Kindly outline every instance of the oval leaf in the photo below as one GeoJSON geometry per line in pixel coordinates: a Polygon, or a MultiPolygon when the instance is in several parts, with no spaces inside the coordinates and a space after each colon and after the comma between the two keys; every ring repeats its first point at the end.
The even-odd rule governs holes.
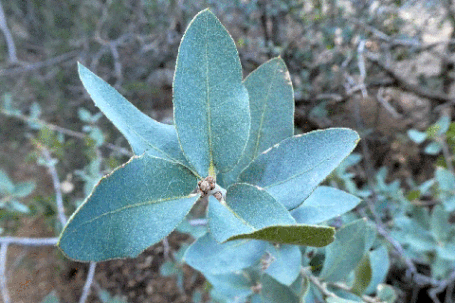
{"type": "Polygon", "coordinates": [[[254,230],[252,226],[251,226],[241,218],[230,208],[222,204],[216,199],[212,196],[209,197],[208,215],[208,219],[210,231],[214,238],[219,242],[224,242],[229,238],[235,235],[239,234],[248,233],[254,230]]]}
{"type": "Polygon", "coordinates": [[[351,210],[361,202],[361,199],[338,189],[324,186],[320,186],[307,198],[303,204],[291,212],[292,215],[298,223],[307,224],[318,224],[343,214],[351,210]]]}
{"type": "Polygon", "coordinates": [[[354,283],[351,289],[351,292],[359,296],[363,296],[362,295],[369,285],[372,279],[372,268],[370,262],[370,257],[368,251],[363,257],[360,262],[357,266],[355,270],[355,278],[354,283]]]}
{"type": "Polygon", "coordinates": [[[69,220],[61,234],[58,245],[65,254],[70,258],[82,261],[100,261],[115,258],[134,257],[151,245],[161,240],[171,232],[182,221],[197,199],[197,195],[191,194],[197,183],[197,178],[183,165],[163,159],[146,156],[134,157],[128,162],[100,181],[86,201],[79,207],[69,220]]]}
{"type": "Polygon", "coordinates": [[[184,257],[184,261],[189,265],[205,274],[220,274],[232,272],[251,266],[257,262],[264,253],[265,249],[266,243],[261,241],[240,240],[221,244],[216,241],[210,233],[208,233],[195,241],[187,250],[184,257]]]}
{"type": "Polygon", "coordinates": [[[220,176],[220,182],[225,188],[234,183],[241,171],[255,158],[261,153],[284,139],[290,137],[294,134],[294,94],[289,73],[284,62],[281,58],[274,58],[263,64],[249,75],[244,81],[246,87],[249,95],[249,103],[251,114],[251,119],[250,136],[244,153],[238,164],[230,171],[220,176]]]}
{"type": "Polygon", "coordinates": [[[265,273],[269,275],[282,284],[289,286],[296,280],[299,275],[301,268],[301,252],[298,246],[292,245],[280,245],[276,247],[270,244],[267,247],[267,251],[271,262],[267,269],[266,268],[265,273]]]}
{"type": "Polygon", "coordinates": [[[389,270],[390,264],[387,248],[385,246],[381,246],[374,250],[369,253],[369,257],[371,266],[372,274],[371,280],[365,292],[366,294],[371,295],[377,291],[377,286],[385,280],[389,270]]]}
{"type": "Polygon", "coordinates": [[[326,256],[320,276],[324,281],[331,282],[339,281],[348,275],[351,271],[355,269],[357,265],[361,260],[364,255],[366,246],[365,231],[368,227],[364,219],[360,219],[344,226],[337,233],[336,240],[326,248],[326,256]]]}
{"type": "Polygon", "coordinates": [[[173,86],[174,92],[174,115],[177,132],[183,150],[188,160],[202,177],[210,175],[215,176],[215,169],[220,172],[232,169],[239,159],[245,147],[249,135],[250,119],[248,93],[242,82],[242,70],[235,44],[230,35],[213,14],[207,10],[203,10],[191,22],[181,42],[177,59],[173,86]]]}
{"type": "Polygon", "coordinates": [[[228,188],[226,196],[226,203],[238,217],[242,218],[246,222],[255,229],[260,229],[268,226],[277,225],[289,225],[297,223],[283,205],[279,203],[269,194],[264,190],[258,187],[248,184],[235,184],[228,188]]]}
{"type": "Polygon", "coordinates": [[[331,171],[337,167],[343,159],[349,155],[356,145],[359,139],[358,135],[354,130],[338,128],[311,132],[286,139],[260,155],[239,175],[239,181],[259,186],[265,189],[278,201],[290,209],[296,208],[311,194],[318,184],[324,180],[331,171]]]}
{"type": "Polygon", "coordinates": [[[246,234],[237,235],[228,239],[228,241],[240,239],[253,239],[262,240],[284,244],[303,245],[305,246],[322,247],[327,245],[334,241],[334,236],[335,232],[334,228],[321,226],[305,225],[290,225],[286,226],[271,226],[246,234]]]}
{"type": "Polygon", "coordinates": [[[286,286],[279,283],[268,275],[263,275],[261,278],[261,301],[259,302],[266,303],[275,303],[279,302],[282,303],[299,303],[300,301],[298,297],[292,292],[290,288],[286,286]]]}
{"type": "Polygon", "coordinates": [[[147,151],[150,155],[182,162],[186,161],[180,148],[176,132],[174,126],[157,122],[140,111],[126,99],[114,88],[102,79],[97,76],[84,66],[78,62],[79,76],[85,88],[91,97],[95,104],[118,129],[126,138],[131,146],[135,154],[140,155],[147,151]]]}

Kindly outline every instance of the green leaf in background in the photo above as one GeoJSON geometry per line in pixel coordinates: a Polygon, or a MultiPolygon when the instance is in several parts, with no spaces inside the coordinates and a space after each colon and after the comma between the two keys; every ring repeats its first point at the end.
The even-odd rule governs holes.
{"type": "Polygon", "coordinates": [[[232,169],[238,162],[243,152],[249,136],[250,116],[248,93],[242,81],[242,70],[237,50],[234,42],[229,34],[216,17],[208,10],[204,10],[194,17],[187,29],[181,42],[177,59],[173,86],[174,96],[174,118],[179,140],[186,157],[200,175],[204,177],[232,169]]]}
{"type": "Polygon", "coordinates": [[[99,289],[98,295],[102,303],[127,303],[127,301],[122,299],[118,297],[112,297],[109,293],[108,291],[101,289],[100,291],[99,289]]]}
{"type": "Polygon", "coordinates": [[[6,173],[2,170],[0,170],[0,192],[6,194],[12,194],[14,190],[15,186],[14,184],[6,173]]]}
{"type": "Polygon", "coordinates": [[[430,223],[431,227],[431,231],[435,239],[440,243],[446,242],[449,238],[452,231],[452,224],[449,223],[450,213],[445,211],[443,205],[437,205],[433,208],[430,223]]]}
{"type": "Polygon", "coordinates": [[[59,303],[59,300],[55,292],[56,291],[53,291],[47,295],[41,302],[42,303],[59,303]]]}
{"type": "Polygon", "coordinates": [[[185,159],[181,151],[174,126],[157,122],[140,111],[132,104],[127,100],[110,85],[79,63],[78,65],[80,78],[85,88],[93,100],[95,104],[118,129],[126,138],[131,146],[135,154],[140,155],[147,151],[149,155],[156,156],[185,163],[185,159]]]}
{"type": "Polygon", "coordinates": [[[455,261],[455,243],[444,243],[441,245],[436,247],[436,251],[438,255],[439,258],[450,261],[455,261]]]}
{"type": "Polygon", "coordinates": [[[424,151],[426,154],[433,155],[438,155],[442,148],[440,143],[438,142],[431,142],[425,147],[424,151]]]}
{"type": "MultiPolygon", "coordinates": [[[[214,288],[213,291],[217,293],[217,295],[222,295],[224,300],[231,300],[227,302],[230,302],[235,298],[240,302],[245,302],[241,299],[247,297],[253,293],[252,288],[252,282],[250,278],[245,273],[241,272],[232,272],[227,274],[217,275],[204,274],[205,278],[211,283],[214,288]]],[[[215,296],[211,294],[212,299],[215,296]]]]}
{"type": "Polygon", "coordinates": [[[395,303],[398,297],[393,287],[385,284],[381,284],[379,285],[378,286],[378,291],[377,295],[378,299],[382,302],[391,303],[395,303]]]}
{"type": "Polygon", "coordinates": [[[210,233],[208,233],[197,240],[186,250],[184,257],[185,262],[192,267],[206,274],[222,274],[239,270],[253,265],[265,252],[266,243],[262,241],[244,240],[235,241],[219,244],[210,233]]]}
{"type": "Polygon", "coordinates": [[[11,193],[16,197],[21,197],[19,198],[25,197],[32,193],[35,188],[35,182],[23,182],[19,183],[14,186],[14,191],[11,193]]]}
{"type": "Polygon", "coordinates": [[[289,209],[293,209],[300,205],[327,176],[355,147],[359,139],[358,135],[354,130],[339,128],[316,131],[286,139],[260,155],[240,174],[239,181],[259,186],[265,189],[279,202],[289,209]]]}
{"type": "Polygon", "coordinates": [[[372,279],[372,270],[370,262],[370,257],[368,251],[363,257],[355,269],[355,278],[354,283],[351,289],[352,293],[353,293],[359,296],[363,296],[362,295],[369,285],[372,279]]]}
{"type": "Polygon", "coordinates": [[[268,258],[271,258],[271,262],[267,269],[264,272],[269,275],[280,283],[289,286],[296,280],[299,275],[301,267],[301,253],[299,247],[294,245],[279,245],[276,247],[271,244],[267,245],[268,258]]]}
{"type": "Polygon", "coordinates": [[[240,239],[254,239],[286,244],[300,245],[318,247],[323,247],[333,242],[335,232],[334,228],[328,227],[309,225],[289,225],[287,226],[272,226],[261,229],[248,234],[243,234],[234,236],[228,239],[228,241],[240,239]]]}
{"type": "Polygon", "coordinates": [[[452,192],[455,193],[455,176],[448,170],[444,168],[437,168],[436,172],[435,173],[435,177],[438,183],[439,187],[442,191],[452,192]]]}
{"type": "Polygon", "coordinates": [[[281,58],[274,58],[263,64],[250,74],[244,81],[246,87],[249,95],[249,103],[251,115],[251,121],[250,136],[244,153],[240,161],[231,171],[220,175],[220,183],[226,188],[235,181],[242,170],[255,158],[261,153],[284,139],[290,137],[294,134],[294,95],[289,73],[284,62],[281,58]]]}
{"type": "Polygon", "coordinates": [[[151,157],[146,154],[140,157],[134,157],[129,161],[101,180],[87,200],[79,207],[69,220],[60,237],[58,245],[68,257],[82,261],[100,261],[115,258],[134,257],[151,245],[161,240],[171,232],[185,217],[199,196],[192,193],[197,183],[197,178],[183,165],[163,159],[151,157]]]}
{"type": "Polygon", "coordinates": [[[21,203],[16,199],[12,199],[6,204],[10,207],[6,208],[12,211],[23,213],[29,213],[30,211],[30,209],[25,205],[21,203]]]}
{"type": "Polygon", "coordinates": [[[343,214],[351,210],[361,202],[361,199],[338,189],[324,186],[319,186],[305,201],[302,205],[292,211],[291,214],[298,223],[307,224],[318,224],[343,214]]]}
{"type": "Polygon", "coordinates": [[[411,140],[416,143],[419,144],[423,143],[427,137],[427,135],[425,132],[421,132],[417,130],[413,129],[409,129],[407,132],[408,135],[411,140]]]}
{"type": "Polygon", "coordinates": [[[365,292],[366,294],[370,295],[376,292],[379,284],[384,282],[385,279],[389,270],[390,264],[387,248],[385,246],[381,246],[373,250],[369,254],[370,264],[372,272],[371,280],[365,292]]]}
{"type": "Polygon", "coordinates": [[[262,286],[260,296],[262,300],[259,302],[266,303],[278,303],[276,302],[285,303],[299,303],[300,301],[298,297],[292,292],[290,288],[284,285],[279,283],[275,280],[266,274],[261,276],[261,284],[262,286]]]}
{"type": "Polygon", "coordinates": [[[357,265],[361,260],[365,253],[366,244],[365,231],[367,229],[367,225],[365,219],[359,219],[342,227],[337,233],[337,236],[334,242],[330,245],[326,247],[326,256],[320,276],[324,281],[331,282],[339,281],[348,275],[351,271],[355,269],[357,265]]]}

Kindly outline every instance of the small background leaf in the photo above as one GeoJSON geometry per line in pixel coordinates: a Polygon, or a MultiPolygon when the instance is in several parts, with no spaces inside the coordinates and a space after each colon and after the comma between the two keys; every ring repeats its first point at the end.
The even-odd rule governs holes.
{"type": "Polygon", "coordinates": [[[381,246],[374,250],[369,253],[370,265],[372,270],[372,274],[371,281],[368,287],[365,291],[366,294],[372,294],[376,292],[378,285],[384,281],[387,275],[390,265],[389,257],[386,246],[381,246]]]}

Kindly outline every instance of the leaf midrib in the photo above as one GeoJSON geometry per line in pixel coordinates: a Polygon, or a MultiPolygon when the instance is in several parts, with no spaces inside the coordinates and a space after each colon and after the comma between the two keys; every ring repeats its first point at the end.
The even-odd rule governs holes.
{"type": "Polygon", "coordinates": [[[83,226],[89,224],[102,218],[103,217],[121,212],[128,209],[133,208],[149,205],[161,203],[173,200],[177,200],[195,197],[199,194],[190,194],[190,195],[178,197],[173,197],[165,199],[161,199],[149,201],[142,202],[124,206],[117,209],[106,212],[93,218],[89,220],[85,221],[78,225],[78,228],[75,228],[66,233],[71,234],[77,231],[78,230],[83,226]]]}
{"type": "Polygon", "coordinates": [[[268,107],[269,103],[270,93],[275,83],[277,74],[279,73],[278,65],[275,66],[278,68],[276,68],[266,94],[265,99],[266,100],[264,103],[261,115],[260,124],[258,130],[258,132],[256,142],[254,149],[253,156],[253,160],[258,154],[259,143],[263,133],[262,129],[265,118],[265,113],[268,107]]]}

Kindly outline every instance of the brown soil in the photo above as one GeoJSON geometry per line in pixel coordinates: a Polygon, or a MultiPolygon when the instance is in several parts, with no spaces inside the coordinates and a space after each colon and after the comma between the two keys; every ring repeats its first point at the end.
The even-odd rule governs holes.
{"type": "MultiPolygon", "coordinates": [[[[159,273],[159,268],[165,261],[162,244],[158,243],[145,251],[138,257],[134,259],[116,260],[97,263],[95,279],[90,296],[87,302],[101,302],[97,295],[97,291],[102,289],[131,303],[140,302],[147,302],[162,303],[171,302],[176,303],[191,302],[192,292],[197,289],[202,290],[204,283],[203,277],[186,265],[183,267],[184,277],[184,289],[179,288],[174,277],[162,277],[159,273]]],[[[41,302],[43,298],[53,290],[55,290],[61,302],[78,302],[84,285],[88,270],[88,264],[68,261],[61,254],[55,247],[26,248],[17,246],[10,246],[8,250],[8,260],[7,269],[9,294],[13,303],[34,303],[41,302]]],[[[21,221],[21,227],[16,236],[27,237],[53,237],[52,233],[41,219],[28,219],[21,221]]],[[[182,243],[188,240],[188,236],[175,232],[170,235],[168,239],[171,252],[177,250],[182,243]]]]}

